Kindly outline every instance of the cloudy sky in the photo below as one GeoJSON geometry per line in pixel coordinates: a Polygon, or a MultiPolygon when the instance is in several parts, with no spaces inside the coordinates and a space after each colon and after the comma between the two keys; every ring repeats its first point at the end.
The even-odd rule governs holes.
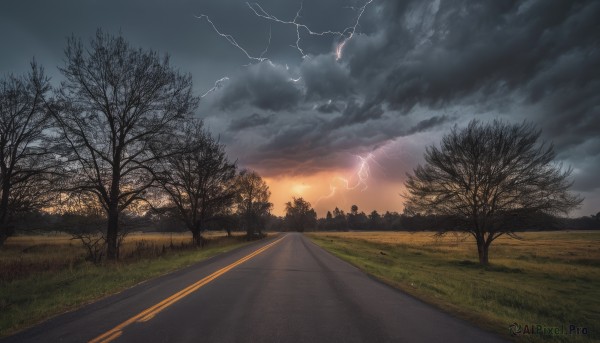
{"type": "Polygon", "coordinates": [[[574,190],[586,198],[581,209],[571,215],[588,215],[600,211],[600,19],[600,2],[552,0],[525,1],[319,0],[265,0],[254,4],[239,0],[160,1],[156,0],[109,1],[75,0],[65,1],[24,0],[0,2],[0,74],[27,72],[29,60],[34,56],[58,85],[66,37],[73,34],[87,40],[99,28],[112,33],[121,32],[133,45],[170,54],[174,66],[193,75],[196,94],[203,97],[197,114],[226,145],[230,156],[241,166],[256,169],[270,184],[276,214],[281,214],[284,202],[300,195],[312,203],[320,215],[337,206],[347,211],[353,203],[362,211],[401,211],[404,175],[422,161],[425,147],[436,143],[454,125],[463,126],[474,118],[486,121],[499,118],[512,123],[531,121],[543,130],[543,139],[554,143],[558,161],[573,168],[574,190]]]}

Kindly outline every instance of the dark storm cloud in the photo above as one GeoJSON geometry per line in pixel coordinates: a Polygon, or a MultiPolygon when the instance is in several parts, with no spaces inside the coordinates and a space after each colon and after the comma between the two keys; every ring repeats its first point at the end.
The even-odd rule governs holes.
{"type": "MultiPolygon", "coordinates": [[[[260,161],[260,166],[268,176],[277,175],[281,173],[294,174],[308,174],[333,168],[348,167],[351,161],[346,157],[355,155],[368,153],[381,147],[380,142],[386,143],[397,138],[434,130],[449,122],[452,118],[446,115],[442,115],[420,120],[415,125],[400,124],[393,118],[386,118],[381,122],[373,121],[369,124],[363,125],[338,125],[335,129],[331,128],[339,123],[340,116],[329,120],[314,118],[306,118],[301,122],[281,128],[278,133],[255,151],[254,158],[260,161]]],[[[352,103],[349,113],[357,111],[362,107],[352,103]]],[[[244,162],[251,162],[246,158],[244,162]]]]}
{"type": "MultiPolygon", "coordinates": [[[[600,101],[600,48],[598,32],[600,32],[600,2],[580,1],[475,2],[455,1],[437,3],[388,1],[379,4],[379,16],[371,16],[370,20],[379,20],[379,25],[370,25],[374,30],[349,41],[341,64],[337,64],[339,75],[349,75],[358,92],[366,97],[365,104],[377,103],[374,112],[369,112],[364,104],[359,112],[356,104],[349,104],[343,115],[332,122],[330,129],[334,130],[340,125],[365,123],[369,120],[383,117],[379,110],[382,103],[399,113],[408,113],[417,105],[437,110],[470,102],[488,108],[491,103],[501,111],[502,103],[520,103],[526,107],[512,115],[516,122],[525,119],[534,120],[544,131],[545,137],[556,142],[558,151],[587,141],[600,130],[600,116],[598,112],[600,101]],[[527,106],[536,106],[538,113],[527,106]]],[[[333,78],[324,76],[321,84],[307,85],[307,89],[319,89],[320,94],[336,94],[329,81],[333,78]]],[[[331,110],[321,104],[317,109],[324,113],[331,110]]],[[[344,94],[347,90],[345,83],[337,89],[344,94]]]]}
{"type": "Polygon", "coordinates": [[[223,109],[235,109],[248,104],[260,109],[276,111],[295,108],[302,97],[302,92],[296,85],[285,68],[276,65],[269,62],[262,62],[250,66],[237,78],[228,83],[223,89],[219,102],[219,106],[223,109]]]}
{"type": "Polygon", "coordinates": [[[390,108],[407,112],[416,105],[439,108],[459,103],[470,97],[483,104],[492,99],[509,97],[508,102],[523,98],[526,103],[542,106],[546,112],[543,119],[537,118],[549,135],[562,139],[583,141],[592,134],[597,134],[600,124],[597,113],[600,100],[600,48],[598,32],[600,32],[600,1],[566,1],[491,2],[483,3],[452,1],[441,3],[438,8],[420,3],[399,6],[397,2],[386,2],[384,12],[392,22],[379,32],[351,41],[348,46],[348,62],[352,75],[364,78],[363,83],[377,89],[375,99],[389,104],[390,108]],[[563,135],[565,126],[577,134],[563,135]],[[411,18],[416,18],[419,24],[411,28],[411,18]]]}
{"type": "Polygon", "coordinates": [[[346,105],[346,107],[340,116],[337,117],[330,121],[327,126],[328,129],[334,130],[340,127],[364,123],[370,120],[375,120],[380,118],[384,113],[381,104],[367,103],[360,104],[351,99],[346,105]]]}
{"type": "Polygon", "coordinates": [[[316,110],[321,113],[329,113],[340,112],[341,110],[340,106],[336,103],[332,101],[329,101],[325,103],[317,106],[316,110]]]}
{"type": "Polygon", "coordinates": [[[272,121],[274,115],[268,116],[264,116],[257,113],[254,113],[249,116],[238,118],[232,120],[229,126],[229,131],[236,131],[254,127],[267,124],[272,121]]]}
{"type": "MultiPolygon", "coordinates": [[[[336,166],[337,160],[332,161],[332,156],[341,150],[348,150],[368,144],[374,144],[369,138],[375,136],[359,125],[368,121],[380,118],[384,112],[380,105],[368,104],[360,104],[353,100],[347,102],[346,107],[339,116],[329,119],[324,119],[313,117],[306,117],[300,121],[279,130],[277,134],[259,149],[261,157],[278,160],[279,166],[272,166],[278,170],[283,170],[288,166],[280,160],[296,161],[293,163],[306,162],[310,163],[320,159],[317,169],[336,166]],[[365,135],[356,132],[363,130],[369,134],[365,135]]],[[[311,169],[305,169],[296,172],[303,173],[311,169]]]]}
{"type": "Polygon", "coordinates": [[[405,135],[411,135],[417,133],[423,132],[449,121],[449,117],[445,115],[441,116],[436,116],[423,120],[419,122],[408,130],[406,131],[405,135]]]}
{"type": "Polygon", "coordinates": [[[336,99],[349,97],[353,90],[353,81],[350,77],[348,70],[338,63],[335,59],[333,55],[321,55],[313,58],[307,59],[301,64],[300,71],[303,82],[306,88],[306,95],[308,99],[336,99]]]}
{"type": "MultiPolygon", "coordinates": [[[[283,161],[291,150],[295,153],[301,150],[307,160],[312,156],[335,155],[339,150],[340,135],[355,136],[359,146],[365,142],[361,133],[371,130],[379,131],[382,142],[395,137],[427,131],[465,116],[470,118],[478,112],[460,113],[451,117],[441,114],[431,115],[416,121],[404,120],[416,107],[444,112],[449,108],[468,105],[472,109],[505,115],[517,122],[527,119],[535,122],[544,130],[545,138],[556,142],[558,151],[587,141],[600,130],[599,99],[600,62],[598,33],[600,29],[600,3],[592,1],[469,2],[465,1],[426,2],[420,1],[385,1],[376,3],[364,19],[364,34],[357,35],[346,45],[341,61],[335,61],[331,54],[315,56],[303,62],[300,68],[304,81],[306,96],[303,102],[322,100],[313,107],[320,113],[343,112],[338,116],[319,124],[320,128],[305,128],[301,125],[289,130],[278,128],[279,133],[266,148],[274,156],[280,153],[283,161]],[[346,100],[346,107],[342,111],[337,102],[321,102],[337,96],[346,100]],[[290,150],[276,150],[275,146],[290,146],[290,150]],[[284,137],[294,137],[287,145],[284,137]],[[297,141],[299,149],[291,149],[297,141]],[[308,144],[302,137],[311,137],[308,144]],[[356,94],[362,100],[353,100],[356,94]],[[505,113],[509,108],[515,113],[505,113]]],[[[574,159],[566,158],[566,163],[574,163],[574,159]]]]}
{"type": "Polygon", "coordinates": [[[580,192],[587,192],[592,191],[598,187],[598,175],[600,175],[600,165],[596,162],[598,157],[596,154],[596,159],[590,159],[581,161],[577,164],[578,168],[575,170],[574,175],[575,181],[573,185],[573,190],[580,192]]]}

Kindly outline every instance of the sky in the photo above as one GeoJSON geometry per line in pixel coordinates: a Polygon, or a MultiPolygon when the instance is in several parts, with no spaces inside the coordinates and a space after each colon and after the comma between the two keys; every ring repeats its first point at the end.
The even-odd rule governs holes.
{"type": "Polygon", "coordinates": [[[542,130],[542,139],[555,145],[556,162],[573,169],[573,190],[585,198],[583,205],[570,216],[589,215],[600,211],[600,19],[600,1],[537,0],[533,1],[313,0],[298,1],[266,0],[255,3],[235,0],[128,0],[67,0],[63,1],[23,0],[0,2],[0,75],[26,73],[32,57],[45,68],[56,86],[60,82],[66,38],[73,35],[87,41],[99,29],[126,37],[133,46],[170,54],[172,66],[193,76],[195,93],[202,98],[196,114],[227,148],[228,154],[240,167],[254,169],[269,183],[275,214],[282,215],[285,203],[295,196],[309,201],[321,216],[336,207],[348,212],[354,203],[363,211],[403,211],[403,180],[423,159],[426,146],[436,145],[453,126],[464,127],[472,118],[486,122],[497,118],[510,123],[532,122],[542,130]]]}

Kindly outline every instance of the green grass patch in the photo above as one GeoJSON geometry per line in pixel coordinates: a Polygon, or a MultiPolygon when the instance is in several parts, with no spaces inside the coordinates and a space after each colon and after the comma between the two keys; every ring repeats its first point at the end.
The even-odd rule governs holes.
{"type": "MultiPolygon", "coordinates": [[[[235,249],[249,243],[237,237],[220,237],[211,239],[204,248],[186,247],[165,251],[161,248],[161,255],[147,257],[143,254],[138,258],[131,258],[120,262],[95,265],[82,259],[84,255],[79,246],[68,241],[58,243],[56,239],[51,240],[53,244],[41,243],[36,237],[36,244],[24,246],[18,239],[9,244],[0,253],[0,267],[13,266],[13,269],[25,269],[27,271],[6,273],[4,280],[0,278],[0,337],[8,335],[58,314],[78,308],[86,304],[133,286],[143,281],[177,270],[213,256],[235,249]],[[53,249],[48,249],[49,244],[53,249]],[[35,251],[36,255],[30,256],[35,251]]],[[[144,251],[148,250],[148,243],[143,243],[144,251]]],[[[147,238],[138,241],[149,242],[147,238]]]]}
{"type": "Polygon", "coordinates": [[[450,237],[443,239],[436,238],[430,233],[372,233],[312,233],[307,235],[317,244],[368,273],[389,284],[461,318],[468,320],[485,329],[496,332],[507,338],[522,342],[587,342],[600,339],[600,252],[599,247],[600,233],[547,233],[523,234],[524,240],[501,239],[490,247],[490,266],[484,268],[478,264],[475,244],[468,239],[460,240],[450,237]],[[588,335],[522,335],[515,337],[509,336],[509,325],[515,322],[524,325],[542,325],[546,327],[563,327],[568,331],[570,324],[589,329],[588,335]]]}

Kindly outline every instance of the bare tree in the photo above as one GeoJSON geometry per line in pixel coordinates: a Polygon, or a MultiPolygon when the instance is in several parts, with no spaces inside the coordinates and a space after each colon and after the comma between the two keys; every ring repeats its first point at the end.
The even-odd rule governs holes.
{"type": "Polygon", "coordinates": [[[252,238],[255,232],[262,233],[262,227],[271,210],[273,204],[269,202],[271,193],[268,186],[262,178],[255,171],[242,170],[239,174],[236,180],[237,196],[236,202],[237,208],[237,212],[240,216],[248,238],[252,238]]]}
{"type": "Polygon", "coordinates": [[[43,68],[39,67],[34,60],[31,64],[31,71],[26,76],[20,77],[10,75],[0,81],[0,247],[14,231],[14,221],[16,215],[43,207],[51,194],[48,190],[57,165],[57,161],[49,143],[48,130],[52,126],[51,119],[45,109],[45,96],[50,89],[49,80],[44,74],[43,68]]]}
{"type": "Polygon", "coordinates": [[[480,264],[488,265],[488,252],[491,242],[505,234],[513,235],[514,230],[526,227],[530,219],[543,214],[566,213],[580,204],[583,199],[569,192],[571,168],[565,169],[561,165],[553,163],[555,155],[552,145],[538,142],[541,132],[529,123],[511,125],[500,121],[484,124],[474,120],[464,129],[455,128],[443,138],[440,147],[431,146],[426,149],[424,166],[419,165],[408,178],[405,184],[408,192],[405,206],[407,213],[432,214],[446,218],[444,231],[465,231],[476,239],[480,264]]]}
{"type": "Polygon", "coordinates": [[[99,30],[90,43],[90,48],[84,48],[81,41],[72,37],[67,41],[65,66],[60,69],[66,80],[62,83],[57,106],[53,111],[70,159],[75,162],[71,169],[72,173],[70,190],[92,193],[107,213],[107,259],[116,259],[118,255],[119,215],[136,202],[143,201],[147,190],[155,184],[152,166],[163,150],[154,147],[159,147],[182,120],[193,112],[197,106],[198,98],[193,95],[191,76],[181,74],[170,66],[168,56],[161,57],[155,52],[132,48],[123,37],[106,34],[99,30]]]}
{"type": "Polygon", "coordinates": [[[198,120],[188,121],[173,147],[177,152],[161,160],[158,180],[171,202],[166,208],[174,211],[192,233],[194,242],[198,245],[203,245],[202,233],[207,223],[224,218],[231,207],[236,195],[235,179],[236,175],[236,165],[228,160],[225,151],[225,146],[221,144],[203,129],[202,122],[198,120]]]}
{"type": "Polygon", "coordinates": [[[293,197],[293,201],[285,203],[285,220],[288,227],[299,232],[303,232],[309,228],[315,228],[317,220],[317,215],[309,202],[304,200],[302,197],[298,198],[293,197]]]}

